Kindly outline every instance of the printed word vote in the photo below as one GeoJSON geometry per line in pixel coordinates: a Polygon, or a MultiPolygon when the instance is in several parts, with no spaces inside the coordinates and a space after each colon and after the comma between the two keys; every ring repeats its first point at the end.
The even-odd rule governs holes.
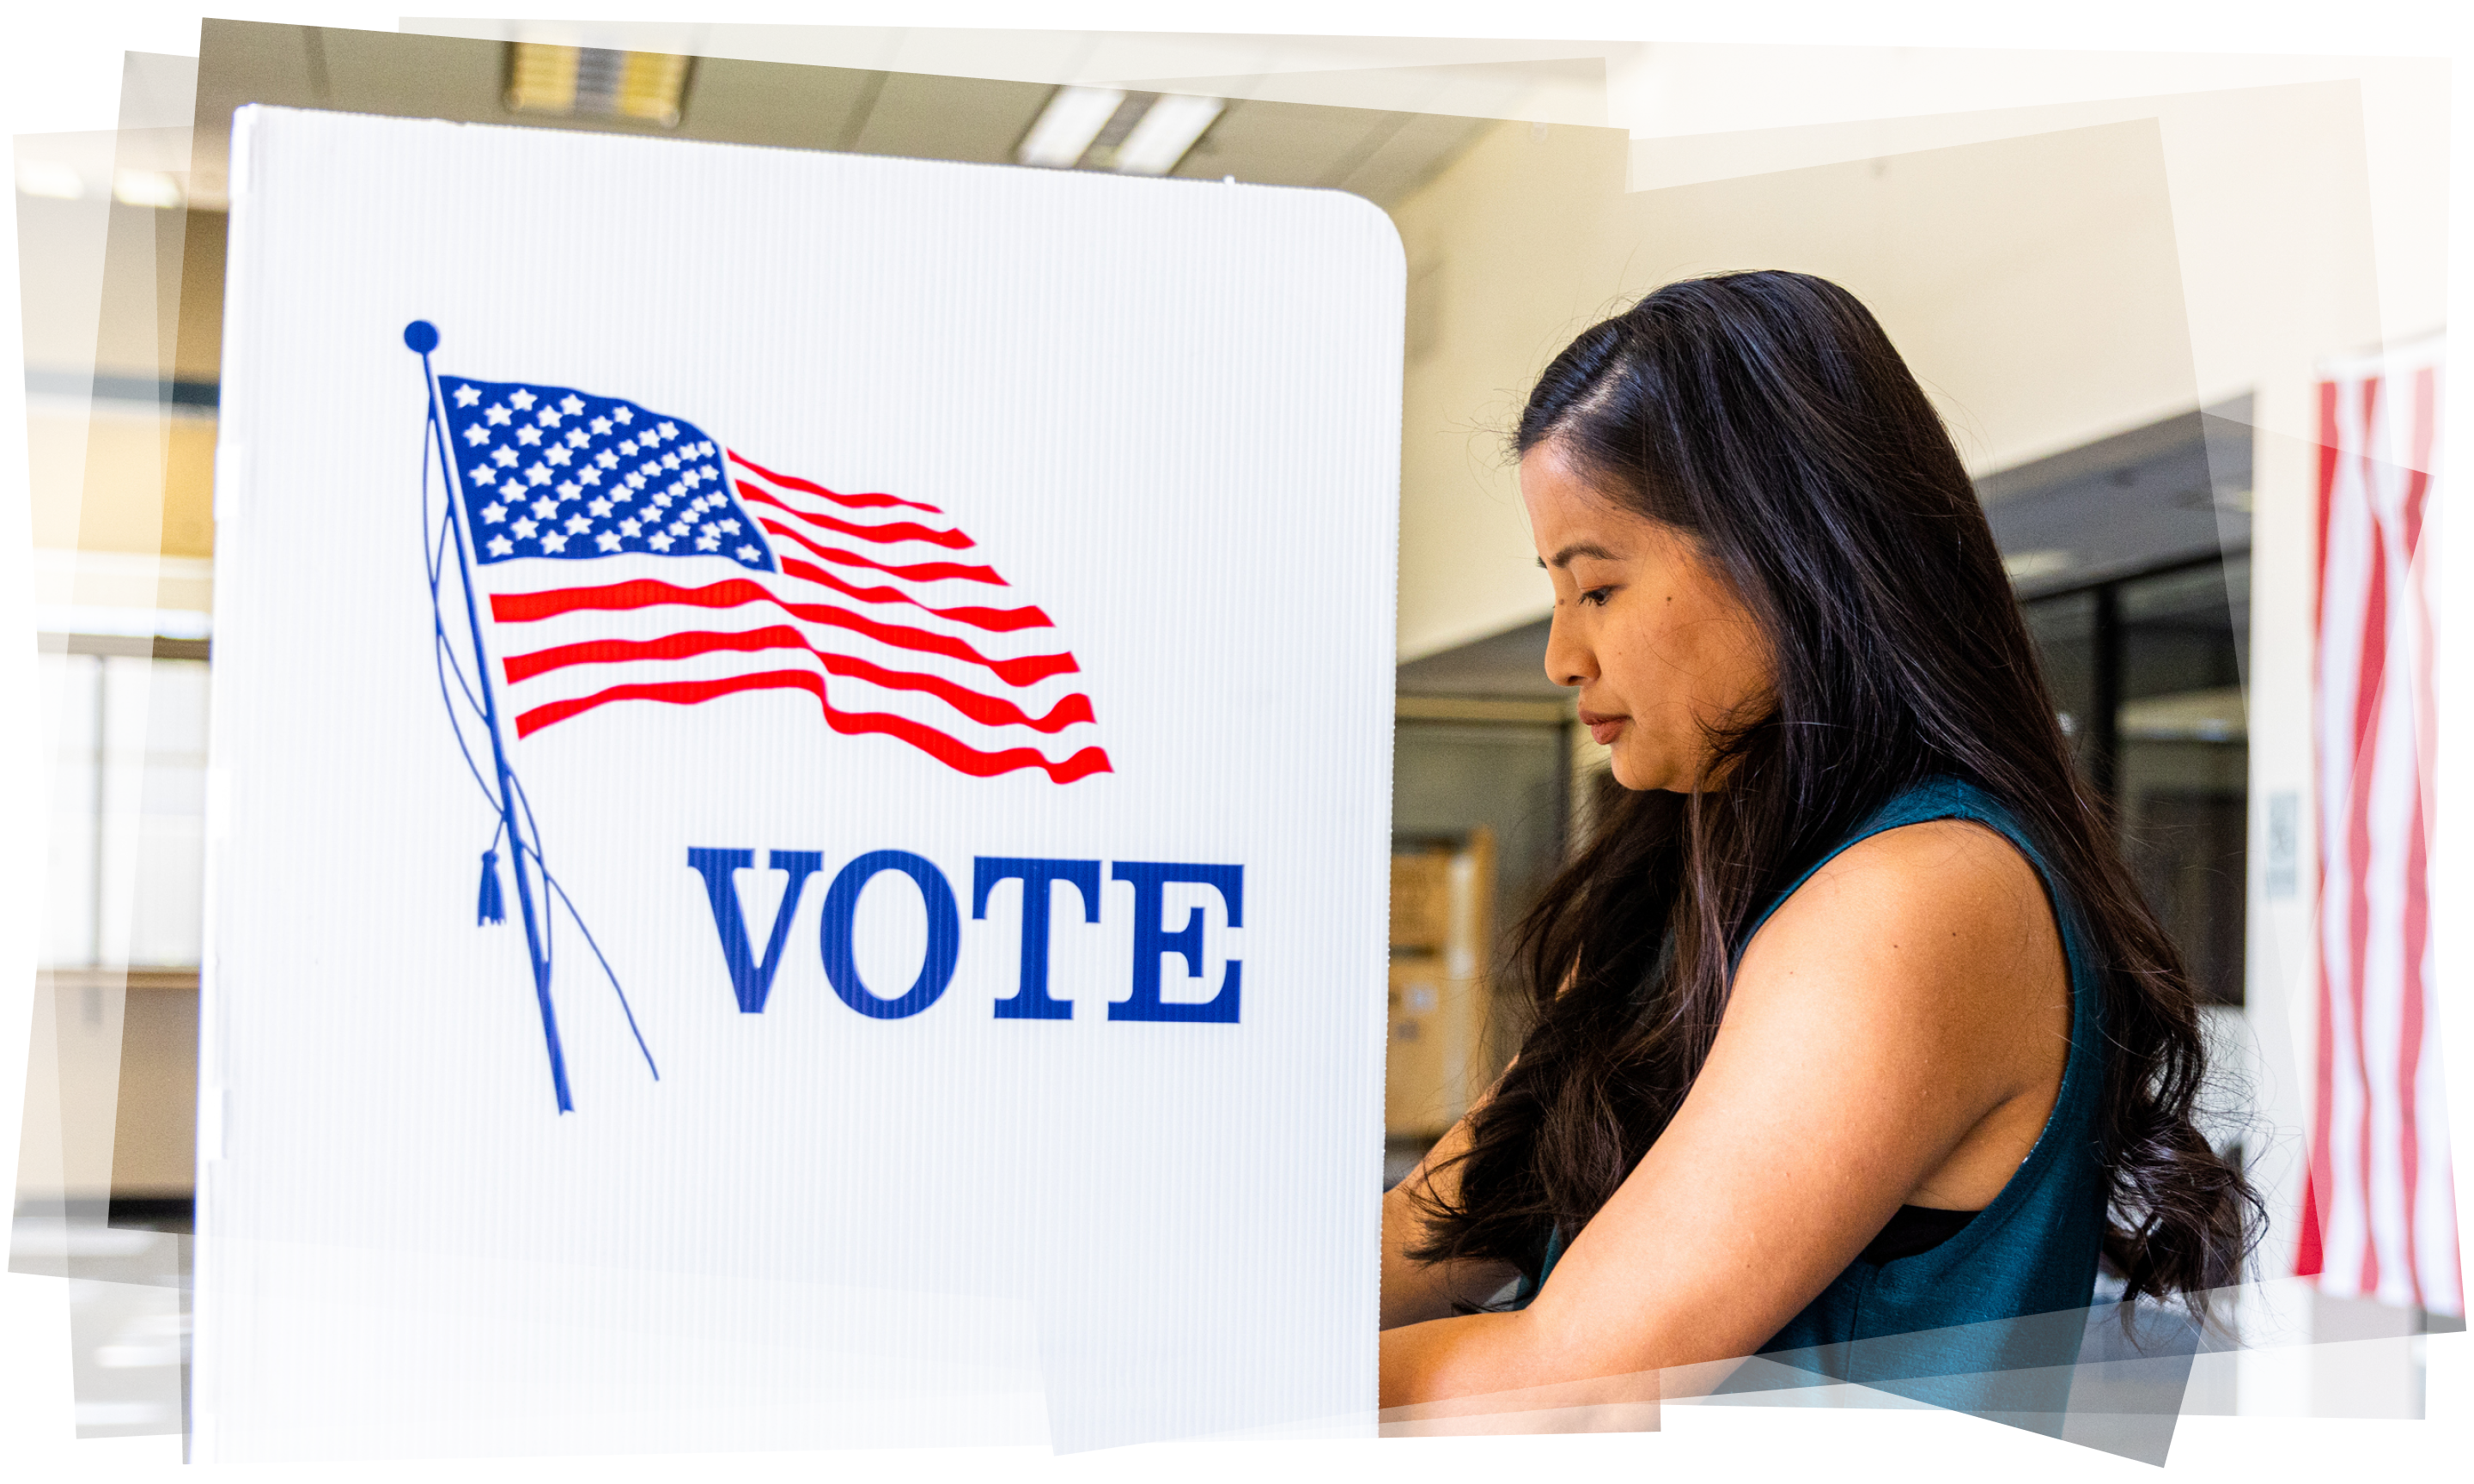
{"type": "MultiPolygon", "coordinates": [[[[823,969],[834,993],[850,1008],[873,1018],[898,1019],[918,1014],[939,1000],[953,977],[959,957],[960,918],[958,900],[945,875],[934,863],[915,853],[887,850],[863,853],[842,868],[825,890],[819,935],[823,969]],[[917,976],[900,995],[884,995],[862,982],[854,948],[854,929],[861,895],[872,879],[886,872],[907,877],[918,893],[926,912],[927,944],[917,976]]],[[[1135,910],[1130,996],[1107,1003],[1109,1020],[1234,1023],[1239,1020],[1241,962],[1229,958],[1214,997],[1201,1002],[1166,1001],[1160,995],[1162,956],[1176,953],[1196,976],[1204,972],[1204,915],[1189,906],[1182,926],[1164,926],[1165,888],[1172,883],[1201,885],[1220,895],[1229,928],[1243,927],[1243,866],[1233,865],[1115,861],[1107,878],[1132,885],[1135,910]]],[[[984,922],[990,893],[1003,882],[1020,882],[1022,897],[1020,975],[1013,993],[993,1003],[997,1018],[1063,1019],[1072,1017],[1072,1002],[1052,996],[1048,983],[1052,885],[1062,882],[1075,888],[1086,922],[1098,922],[1102,894],[1101,861],[985,856],[974,858],[971,918],[984,922]]],[[[733,874],[754,866],[753,850],[691,848],[687,864],[701,875],[739,1008],[748,1014],[763,1012],[807,882],[824,868],[821,851],[768,850],[767,867],[789,877],[762,954],[754,951],[733,874]]]]}

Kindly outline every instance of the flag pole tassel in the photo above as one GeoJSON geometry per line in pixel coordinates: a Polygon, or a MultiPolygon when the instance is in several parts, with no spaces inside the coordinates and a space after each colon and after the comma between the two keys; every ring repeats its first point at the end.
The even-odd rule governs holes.
{"type": "Polygon", "coordinates": [[[505,916],[502,895],[497,869],[497,851],[493,849],[482,853],[477,914],[477,924],[490,925],[503,922],[505,916]]]}

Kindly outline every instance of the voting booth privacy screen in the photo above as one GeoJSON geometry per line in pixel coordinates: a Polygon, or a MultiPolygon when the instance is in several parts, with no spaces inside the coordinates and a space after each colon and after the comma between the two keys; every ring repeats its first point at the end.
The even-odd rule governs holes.
{"type": "Polygon", "coordinates": [[[1270,1428],[1370,1428],[1373,1398],[1402,263],[1388,218],[1337,194],[249,108],[236,127],[222,417],[193,1420],[202,1459],[995,1443],[1083,1448],[1270,1428]]]}

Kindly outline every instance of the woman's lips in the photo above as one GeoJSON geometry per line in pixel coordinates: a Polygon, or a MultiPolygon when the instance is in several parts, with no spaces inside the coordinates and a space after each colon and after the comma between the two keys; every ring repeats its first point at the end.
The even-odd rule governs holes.
{"type": "Polygon", "coordinates": [[[1600,745],[1611,745],[1628,719],[1619,715],[1604,715],[1583,707],[1578,709],[1578,719],[1588,730],[1594,742],[1600,745]]]}

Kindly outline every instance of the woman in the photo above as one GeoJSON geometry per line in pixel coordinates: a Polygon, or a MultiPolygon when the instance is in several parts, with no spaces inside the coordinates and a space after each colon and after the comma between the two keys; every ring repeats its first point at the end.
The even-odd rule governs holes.
{"type": "Polygon", "coordinates": [[[1517,427],[1520,490],[1556,601],[1545,663],[1608,755],[1621,797],[1516,935],[1513,971],[1535,1002],[1536,1022],[1497,1087],[1385,1201],[1381,1383],[1386,1407],[1626,1376],[1762,1352],[1806,1374],[1883,1384],[1948,1405],[2059,1415],[2101,1257],[2134,1296],[2200,1295],[2237,1280],[2259,1202],[2192,1124],[2203,1056],[2190,981],[2117,857],[2102,803],[2078,779],[1977,495],[1940,419],[1873,318],[1844,289],[1801,274],[1756,273],[1674,283],[1579,337],[1543,373],[1517,427]]]}

